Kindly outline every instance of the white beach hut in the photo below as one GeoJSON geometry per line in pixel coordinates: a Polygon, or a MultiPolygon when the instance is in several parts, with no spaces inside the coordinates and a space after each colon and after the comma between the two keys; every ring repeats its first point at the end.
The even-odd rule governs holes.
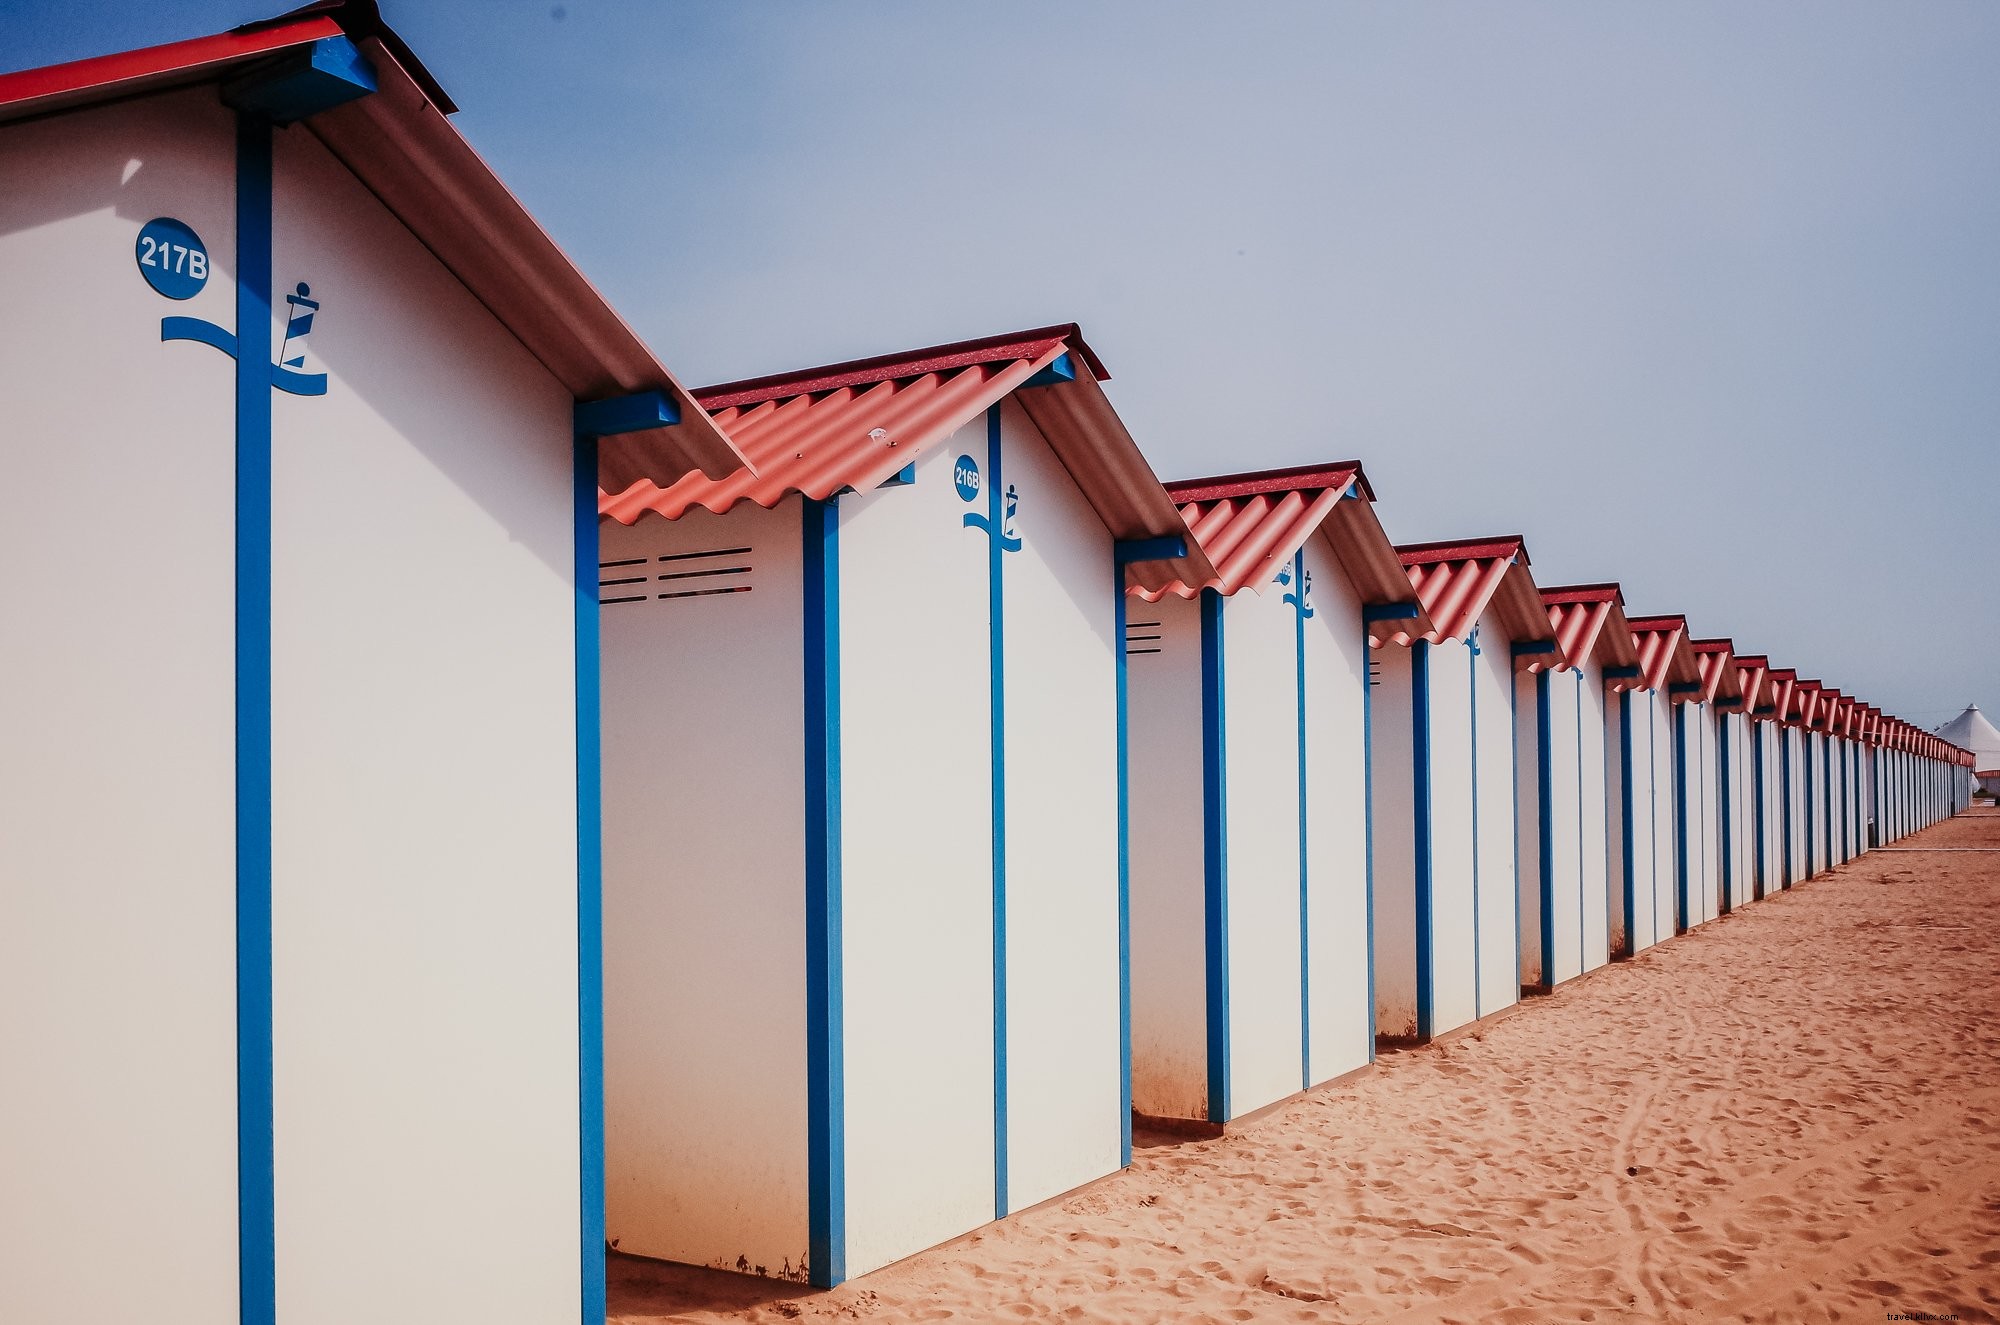
{"type": "Polygon", "coordinates": [[[1673,936],[1676,932],[1678,791],[1675,734],[1675,693],[1699,684],[1700,673],[1682,615],[1664,615],[1628,619],[1638,661],[1611,678],[1618,697],[1612,723],[1612,885],[1610,892],[1612,951],[1628,958],[1673,936]]]}
{"type": "Polygon", "coordinates": [[[739,464],[729,445],[458,135],[447,95],[367,4],[324,4],[212,37],[0,77],[0,380],[10,441],[0,449],[0,555],[10,570],[0,829],[0,1050],[11,1069],[0,1115],[1,1319],[180,1322],[415,1319],[540,1323],[604,1317],[595,1099],[595,610],[591,585],[598,436],[618,433],[665,475],[739,464]]]}
{"type": "Polygon", "coordinates": [[[1168,486],[1200,550],[1216,568],[1212,579],[1136,590],[1128,615],[1132,831],[1133,1106],[1141,1115],[1221,1124],[1369,1064],[1375,1050],[1369,940],[1368,763],[1368,622],[1392,617],[1414,625],[1423,619],[1415,590],[1377,520],[1365,475],[1352,462],[1189,481],[1168,486]]]}
{"type": "Polygon", "coordinates": [[[1532,578],[1523,540],[1513,537],[1399,547],[1427,621],[1378,623],[1371,637],[1377,667],[1371,733],[1375,882],[1374,954],[1378,1037],[1393,1044],[1429,1040],[1517,1004],[1520,986],[1515,760],[1514,675],[1530,660],[1550,660],[1558,648],[1553,625],[1532,578]]]}
{"type": "Polygon", "coordinates": [[[1550,992],[1556,984],[1608,964],[1612,955],[1610,805],[1615,783],[1609,765],[1613,750],[1608,724],[1607,685],[1637,679],[1638,655],[1616,584],[1543,588],[1540,596],[1557,634],[1556,653],[1526,656],[1515,685],[1519,841],[1520,977],[1524,992],[1550,992]]]}
{"type": "Polygon", "coordinates": [[[1761,656],[1735,655],[1731,664],[1736,672],[1735,699],[1717,705],[1719,794],[1721,804],[1719,906],[1724,913],[1738,909],[1763,896],[1759,872],[1760,832],[1759,817],[1763,803],[1758,723],[1753,715],[1763,697],[1768,660],[1761,656]]]}
{"type": "Polygon", "coordinates": [[[1798,830],[1801,846],[1798,877],[1802,881],[1815,877],[1828,867],[1829,807],[1827,770],[1831,768],[1822,721],[1827,704],[1825,688],[1820,681],[1800,678],[1794,685],[1794,717],[1798,740],[1798,760],[1795,769],[1800,815],[1798,830]]]}
{"type": "Polygon", "coordinates": [[[1725,639],[1690,640],[1699,672],[1697,687],[1678,695],[1675,733],[1679,820],[1677,824],[1677,892],[1678,926],[1683,931],[1717,918],[1722,913],[1722,878],[1727,806],[1723,711],[1741,702],[1731,642],[1725,639]]]}
{"type": "Polygon", "coordinates": [[[1122,611],[1135,560],[1163,557],[1159,578],[1200,584],[1212,571],[1098,385],[1106,374],[1074,326],[1060,326],[731,384],[698,395],[756,470],[611,489],[603,502],[608,1234],[627,1253],[835,1284],[1113,1171],[1127,1161],[1122,611]]]}

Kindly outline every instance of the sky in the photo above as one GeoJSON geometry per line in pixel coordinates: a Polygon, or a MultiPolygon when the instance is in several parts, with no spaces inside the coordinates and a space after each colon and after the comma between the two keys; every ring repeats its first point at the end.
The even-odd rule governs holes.
{"type": "MultiPolygon", "coordinates": [[[[1522,533],[1540,584],[1619,581],[1630,613],[1685,612],[1696,636],[1719,636],[1930,727],[1974,701],[2000,714],[2000,4],[1510,4],[1062,3],[384,0],[384,12],[461,105],[458,127],[678,376],[692,385],[1075,320],[1111,371],[1110,396],[1163,479],[1360,458],[1396,541],[1522,533]]],[[[26,67],[208,33],[279,10],[225,0],[0,0],[0,69],[26,67]]]]}

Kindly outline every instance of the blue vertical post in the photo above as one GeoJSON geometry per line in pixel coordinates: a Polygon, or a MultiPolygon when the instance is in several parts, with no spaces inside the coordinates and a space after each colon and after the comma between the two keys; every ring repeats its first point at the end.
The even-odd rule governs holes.
{"type": "Polygon", "coordinates": [[[275,1195],[272,970],[272,697],[271,658],[272,424],[270,350],[272,263],[272,129],[257,113],[237,116],[236,450],[235,538],[237,1055],[240,1313],[243,1325],[275,1325],[275,1195]]]}
{"type": "Polygon", "coordinates": [[[1555,984],[1553,966],[1554,921],[1553,912],[1553,828],[1551,809],[1553,796],[1551,674],[1545,666],[1535,673],[1537,762],[1537,794],[1539,933],[1541,971],[1537,987],[1547,992],[1555,984]]]}
{"type": "Polygon", "coordinates": [[[1633,784],[1631,693],[1630,688],[1619,691],[1620,766],[1621,774],[1620,812],[1622,827],[1621,857],[1622,869],[1621,897],[1627,932],[1623,955],[1629,957],[1636,953],[1636,895],[1634,875],[1636,860],[1634,836],[1635,820],[1635,798],[1633,784]]]}
{"type": "Polygon", "coordinates": [[[1202,706],[1204,822],[1206,1052],[1209,1120],[1226,1123],[1230,1116],[1229,1082],[1230,1050],[1227,812],[1227,761],[1225,691],[1224,600],[1218,591],[1209,587],[1201,593],[1202,706]]]}
{"type": "Polygon", "coordinates": [[[989,685],[992,861],[991,922],[993,1001],[994,1218],[1004,1218],[1010,1211],[1009,1178],[1008,966],[1007,865],[1005,622],[1003,563],[1005,516],[1001,406],[997,402],[987,410],[989,484],[988,497],[989,685]]]}
{"type": "Polygon", "coordinates": [[[599,629],[598,438],[580,431],[573,440],[572,506],[573,524],[576,795],[578,846],[577,902],[582,1320],[588,1325],[602,1321],[606,1312],[604,1095],[603,1072],[601,649],[599,629]]]}
{"type": "Polygon", "coordinates": [[[1747,726],[1751,736],[1753,775],[1753,848],[1755,856],[1752,878],[1753,900],[1761,900],[1767,892],[1766,868],[1767,856],[1767,801],[1764,744],[1761,738],[1761,729],[1750,719],[1747,726]]]}
{"type": "Polygon", "coordinates": [[[1678,934],[1690,927],[1688,838],[1690,809],[1688,796],[1689,776],[1687,753],[1687,703],[1674,705],[1674,758],[1677,811],[1675,821],[1676,843],[1676,860],[1675,927],[1678,934]]]}
{"type": "Polygon", "coordinates": [[[1304,625],[1308,608],[1302,549],[1293,555],[1294,627],[1296,694],[1299,882],[1299,947],[1301,1090],[1312,1086],[1311,1045],[1309,858],[1307,757],[1307,708],[1304,625]]]}
{"type": "Polygon", "coordinates": [[[808,1268],[812,1283],[828,1288],[845,1280],[844,973],[842,906],[842,807],[839,514],[835,498],[820,502],[802,498],[804,692],[802,716],[805,740],[806,826],[805,858],[808,1116],[808,1268]]]}
{"type": "Polygon", "coordinates": [[[1365,611],[1360,643],[1363,672],[1364,761],[1364,829],[1366,950],[1369,1062],[1376,1061],[1377,1018],[1375,938],[1375,891],[1373,813],[1373,743],[1372,691],[1375,686],[1365,611]]]}
{"type": "Polygon", "coordinates": [[[1433,868],[1432,840],[1433,818],[1430,736],[1429,669],[1431,643],[1419,639],[1411,645],[1412,713],[1415,929],[1417,1039],[1428,1040],[1433,1034],[1434,1015],[1433,868]]]}
{"type": "Polygon", "coordinates": [[[1732,891],[1734,884],[1732,794],[1730,751],[1730,718],[1728,714],[1720,714],[1717,719],[1718,737],[1718,775],[1721,864],[1719,912],[1726,915],[1731,909],[1732,891]]]}

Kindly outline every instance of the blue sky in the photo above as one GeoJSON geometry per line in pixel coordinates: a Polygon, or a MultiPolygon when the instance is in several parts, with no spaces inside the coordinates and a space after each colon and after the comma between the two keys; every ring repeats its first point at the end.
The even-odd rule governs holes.
{"type": "MultiPolygon", "coordinates": [[[[1618,579],[1634,612],[1685,611],[1693,625],[1931,726],[1973,700],[2000,711],[2000,76],[2000,5],[1696,4],[951,4],[386,0],[384,11],[463,106],[460,128],[627,317],[691,385],[1056,321],[1079,321],[1113,373],[1112,397],[1164,478],[1353,457],[1367,464],[1390,535],[1407,540],[1522,532],[1542,584],[1618,579]]],[[[215,31],[272,10],[219,0],[0,2],[0,68],[29,66],[215,31]]]]}

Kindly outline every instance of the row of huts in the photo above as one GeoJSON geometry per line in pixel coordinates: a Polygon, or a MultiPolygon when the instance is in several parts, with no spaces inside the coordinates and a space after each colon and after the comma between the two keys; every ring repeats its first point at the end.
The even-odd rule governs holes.
{"type": "Polygon", "coordinates": [[[1357,462],[1161,484],[1104,393],[1105,365],[1067,325],[687,392],[634,336],[456,133],[450,98],[368,4],[331,0],[222,35],[0,78],[0,373],[11,429],[0,449],[0,554],[12,572],[0,814],[0,1049],[17,1068],[0,1107],[0,1223],[12,1252],[0,1317],[215,1321],[604,1319],[605,1248],[831,1285],[1113,1172],[1129,1161],[1135,1115],[1213,1130],[1369,1065],[1379,1046],[1440,1037],[1905,835],[1967,803],[1965,756],[1866,703],[1665,616],[1628,616],[1617,585],[1539,586],[1519,536],[1396,547],[1357,462]]]}

